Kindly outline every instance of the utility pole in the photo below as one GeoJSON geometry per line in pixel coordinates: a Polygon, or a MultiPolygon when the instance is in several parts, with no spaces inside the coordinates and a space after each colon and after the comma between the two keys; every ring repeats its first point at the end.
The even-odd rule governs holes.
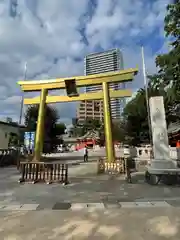
{"type": "MultiPolygon", "coordinates": [[[[22,92],[21,102],[20,109],[19,124],[20,126],[22,122],[23,109],[24,95],[22,92]]],[[[25,62],[24,69],[24,80],[26,80],[27,70],[27,62],[25,62]]]]}
{"type": "Polygon", "coordinates": [[[146,101],[147,111],[148,117],[149,133],[149,139],[151,145],[152,143],[152,139],[151,124],[150,112],[149,103],[148,88],[148,86],[146,72],[145,58],[144,55],[144,48],[142,45],[141,51],[142,57],[142,61],[143,75],[144,83],[145,93],[146,101]]]}
{"type": "MultiPolygon", "coordinates": [[[[24,98],[24,93],[22,92],[21,102],[20,107],[19,124],[19,135],[18,146],[19,144],[18,149],[18,154],[17,163],[17,167],[19,170],[20,163],[21,147],[21,125],[23,112],[24,98]]],[[[24,80],[26,79],[27,71],[27,62],[25,62],[24,69],[24,80]]]]}
{"type": "Polygon", "coordinates": [[[9,13],[10,17],[15,18],[17,16],[17,12],[18,2],[17,0],[10,0],[9,7],[9,13]]]}

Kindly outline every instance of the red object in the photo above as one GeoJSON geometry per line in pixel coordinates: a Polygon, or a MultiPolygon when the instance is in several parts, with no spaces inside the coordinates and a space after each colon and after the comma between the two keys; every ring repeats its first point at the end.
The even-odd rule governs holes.
{"type": "Polygon", "coordinates": [[[78,143],[76,147],[76,149],[77,151],[85,147],[85,146],[92,145],[94,146],[96,144],[96,140],[94,139],[80,139],[79,138],[78,143]]]}

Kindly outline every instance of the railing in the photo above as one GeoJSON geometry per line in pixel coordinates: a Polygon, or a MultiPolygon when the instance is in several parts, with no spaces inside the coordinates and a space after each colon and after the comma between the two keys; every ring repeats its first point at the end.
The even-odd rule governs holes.
{"type": "Polygon", "coordinates": [[[17,164],[18,156],[18,151],[13,149],[0,149],[0,167],[10,166],[11,165],[15,165],[17,164]]]}
{"type": "MultiPolygon", "coordinates": [[[[153,153],[152,148],[138,147],[136,147],[137,157],[138,158],[146,158],[144,159],[149,158],[153,158],[153,153]]],[[[180,149],[179,149],[175,147],[171,147],[169,148],[170,154],[170,158],[175,160],[178,159],[176,160],[180,159],[180,149]]]]}
{"type": "Polygon", "coordinates": [[[115,174],[125,174],[126,172],[126,158],[122,157],[118,158],[116,158],[116,161],[112,163],[109,163],[107,162],[105,157],[103,158],[99,158],[98,163],[98,171],[97,169],[98,174],[104,173],[115,174]]]}
{"type": "Polygon", "coordinates": [[[176,159],[180,160],[180,148],[172,147],[170,149],[170,156],[172,159],[176,159]]]}
{"type": "Polygon", "coordinates": [[[38,162],[40,163],[34,162],[21,162],[20,165],[21,173],[21,177],[19,180],[20,183],[25,182],[30,182],[35,183],[40,182],[44,182],[48,184],[53,183],[61,183],[65,185],[68,184],[68,164],[52,163],[48,163],[38,162]]]}
{"type": "Polygon", "coordinates": [[[151,148],[137,147],[136,148],[137,154],[137,158],[152,158],[153,154],[153,152],[151,148]]]}

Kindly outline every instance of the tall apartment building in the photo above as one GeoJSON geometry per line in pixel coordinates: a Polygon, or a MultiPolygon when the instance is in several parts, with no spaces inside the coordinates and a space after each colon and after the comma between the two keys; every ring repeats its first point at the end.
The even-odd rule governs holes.
{"type": "MultiPolygon", "coordinates": [[[[117,71],[121,69],[123,69],[123,58],[122,54],[119,49],[114,49],[103,52],[91,54],[86,56],[84,60],[84,74],[87,75],[117,71]]],[[[84,101],[80,103],[77,113],[77,117],[81,123],[83,121],[87,118],[94,118],[102,120],[103,118],[103,104],[102,100],[95,100],[91,101],[84,101]]],[[[112,119],[116,119],[120,118],[121,114],[122,104],[122,100],[118,99],[111,99],[111,107],[112,119]]],[[[86,92],[91,92],[103,90],[101,85],[95,85],[93,86],[87,86],[86,88],[86,92]]],[[[110,83],[110,88],[114,90],[117,90],[125,87],[124,84],[114,83],[110,83]]]]}

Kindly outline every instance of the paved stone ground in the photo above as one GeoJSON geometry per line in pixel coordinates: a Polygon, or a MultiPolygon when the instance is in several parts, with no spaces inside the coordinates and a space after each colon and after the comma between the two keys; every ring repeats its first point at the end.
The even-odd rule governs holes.
{"type": "Polygon", "coordinates": [[[169,238],[173,240],[179,240],[180,232],[180,193],[178,185],[172,187],[163,185],[153,186],[144,183],[142,174],[134,175],[134,184],[127,184],[122,177],[96,176],[96,165],[93,161],[75,166],[71,166],[69,170],[70,180],[70,184],[66,186],[58,184],[47,185],[45,184],[19,184],[18,180],[20,176],[16,169],[12,167],[0,169],[0,239],[9,240],[58,239],[68,240],[73,239],[123,239],[121,240],[133,239],[160,240],[169,238]]]}
{"type": "Polygon", "coordinates": [[[161,202],[165,202],[173,206],[180,207],[180,195],[179,186],[164,186],[166,185],[151,186],[145,183],[144,182],[142,173],[136,176],[135,175],[133,184],[129,184],[121,177],[119,178],[107,176],[98,176],[95,174],[96,170],[96,163],[91,162],[89,163],[85,163],[75,166],[70,167],[69,171],[70,179],[70,184],[66,186],[63,186],[59,184],[45,185],[47,184],[19,184],[18,180],[20,176],[16,169],[11,167],[2,169],[0,169],[0,208],[2,209],[7,206],[21,206],[25,204],[35,204],[40,209],[67,209],[68,205],[63,203],[83,203],[87,204],[94,203],[101,203],[105,206],[112,205],[121,206],[122,202],[142,202],[161,202]]]}
{"type": "Polygon", "coordinates": [[[96,211],[92,209],[88,211],[83,211],[74,213],[70,211],[33,211],[29,212],[25,211],[17,212],[0,212],[0,239],[7,240],[36,240],[34,239],[43,240],[47,239],[58,240],[60,239],[65,240],[75,240],[90,239],[94,240],[98,239],[127,240],[135,239],[146,240],[163,240],[168,239],[175,240],[179,240],[180,232],[180,211],[175,208],[150,209],[146,208],[147,209],[122,209],[118,212],[114,210],[96,211]]]}
{"type": "Polygon", "coordinates": [[[121,208],[140,208],[162,208],[173,207],[168,202],[164,201],[148,201],[140,202],[136,201],[134,202],[112,202],[86,203],[79,203],[61,202],[57,202],[53,205],[49,205],[49,206],[41,204],[34,204],[9,204],[1,205],[0,208],[0,212],[3,211],[33,211],[38,210],[36,211],[43,210],[69,210],[78,212],[79,211],[86,210],[84,211],[89,211],[89,209],[97,210],[113,209],[117,209],[117,211],[121,208]]]}

